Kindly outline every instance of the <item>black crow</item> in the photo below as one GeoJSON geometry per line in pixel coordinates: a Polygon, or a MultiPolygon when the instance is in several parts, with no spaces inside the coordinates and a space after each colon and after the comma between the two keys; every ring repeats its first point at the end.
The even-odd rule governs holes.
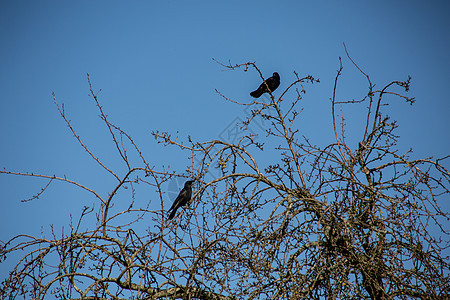
{"type": "Polygon", "coordinates": [[[279,73],[275,72],[272,77],[271,77],[266,80],[260,85],[258,89],[249,94],[253,97],[258,98],[263,94],[270,91],[266,88],[269,88],[271,93],[276,90],[280,84],[280,78],[279,73]]]}
{"type": "Polygon", "coordinates": [[[169,220],[173,219],[178,208],[179,208],[187,204],[187,202],[191,199],[192,193],[192,184],[195,180],[190,180],[185,182],[184,188],[182,189],[177,197],[169,210],[171,212],[169,216],[169,220]]]}

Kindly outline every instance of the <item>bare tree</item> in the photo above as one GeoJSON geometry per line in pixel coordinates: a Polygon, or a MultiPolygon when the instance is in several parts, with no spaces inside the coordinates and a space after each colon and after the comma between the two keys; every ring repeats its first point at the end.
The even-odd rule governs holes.
{"type": "MultiPolygon", "coordinates": [[[[368,93],[358,100],[338,101],[337,88],[343,69],[341,58],[330,101],[335,139],[324,147],[317,146],[301,135],[296,120],[300,113],[306,85],[320,82],[311,76],[301,76],[294,72],[296,79],[277,97],[270,93],[269,101],[255,100],[250,103],[239,103],[218,92],[225,100],[250,109],[251,115],[240,124],[242,135],[235,141],[215,140],[200,142],[157,131],[152,134],[158,142],[190,153],[184,178],[196,178],[192,200],[170,223],[167,212],[167,183],[183,173],[153,168],[131,136],[109,121],[88,78],[91,96],[97,107],[123,163],[123,168],[114,170],[103,163],[81,139],[67,117],[63,107],[54,100],[62,117],[81,146],[105,170],[105,175],[114,177],[117,185],[105,196],[86,186],[62,176],[15,172],[4,169],[1,173],[46,178],[48,182],[37,197],[55,181],[61,181],[82,189],[96,197],[97,203],[85,208],[79,220],[70,224],[70,232],[58,237],[52,230],[39,237],[20,235],[2,243],[1,254],[2,261],[18,253],[25,253],[1,284],[2,298],[42,299],[51,295],[63,299],[298,299],[306,298],[355,299],[432,299],[449,297],[449,261],[445,255],[448,245],[448,214],[440,209],[440,201],[448,200],[450,173],[442,163],[449,157],[413,159],[410,152],[402,153],[398,150],[397,124],[384,113],[384,106],[397,98],[411,104],[415,99],[406,96],[411,80],[390,82],[380,89],[376,89],[370,78],[347,56],[356,69],[367,79],[368,93]],[[336,113],[337,107],[356,106],[365,117],[363,124],[347,125],[362,129],[359,135],[350,138],[359,142],[353,145],[345,135],[344,115],[336,113]],[[152,199],[152,206],[137,204],[136,185],[143,185],[157,192],[157,199],[152,199]],[[258,138],[246,130],[262,119],[267,125],[264,136],[258,138]],[[129,196],[118,196],[118,191],[127,188],[129,196]],[[212,179],[209,175],[212,171],[221,173],[212,179]],[[137,230],[144,223],[147,230],[137,230]]],[[[251,62],[237,65],[221,65],[227,69],[256,70],[264,81],[262,71],[251,62]]]]}

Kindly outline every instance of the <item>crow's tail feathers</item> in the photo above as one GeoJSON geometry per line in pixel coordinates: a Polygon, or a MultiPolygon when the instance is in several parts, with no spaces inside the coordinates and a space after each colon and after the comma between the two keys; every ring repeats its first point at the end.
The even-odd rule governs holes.
{"type": "Polygon", "coordinates": [[[176,211],[176,209],[173,209],[170,214],[169,216],[169,220],[172,220],[175,215],[176,211]]]}
{"type": "Polygon", "coordinates": [[[250,93],[251,96],[255,98],[259,98],[263,93],[262,93],[261,89],[258,88],[258,89],[250,93]]]}

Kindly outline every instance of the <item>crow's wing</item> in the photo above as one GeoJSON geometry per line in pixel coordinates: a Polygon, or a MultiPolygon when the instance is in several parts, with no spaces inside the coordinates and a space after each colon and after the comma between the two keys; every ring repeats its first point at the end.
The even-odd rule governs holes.
{"type": "Polygon", "coordinates": [[[179,194],[173,203],[169,211],[175,208],[175,210],[179,207],[181,203],[186,196],[187,191],[183,188],[180,192],[179,194]]]}
{"type": "Polygon", "coordinates": [[[270,91],[273,92],[279,85],[279,81],[275,78],[272,76],[263,82],[258,88],[258,89],[250,93],[250,95],[256,98],[259,98],[260,96],[268,91],[267,87],[269,87],[270,91]]]}
{"type": "Polygon", "coordinates": [[[276,83],[275,84],[275,79],[272,77],[268,78],[266,81],[267,85],[271,91],[272,91],[272,90],[276,83]]]}
{"type": "Polygon", "coordinates": [[[267,82],[267,86],[268,86],[271,92],[275,91],[278,86],[279,86],[279,82],[276,78],[272,77],[271,77],[265,82],[267,82]]]}

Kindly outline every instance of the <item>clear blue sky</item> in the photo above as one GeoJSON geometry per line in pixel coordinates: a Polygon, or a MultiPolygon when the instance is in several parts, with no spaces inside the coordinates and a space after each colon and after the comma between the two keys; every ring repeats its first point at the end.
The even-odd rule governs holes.
{"type": "MultiPolygon", "coordinates": [[[[259,85],[260,80],[256,72],[226,72],[211,59],[235,63],[256,62],[266,77],[277,71],[281,76],[281,90],[294,80],[294,69],[302,76],[310,74],[320,79],[322,83],[307,87],[301,122],[303,133],[319,144],[331,141],[329,99],[340,56],[346,57],[341,43],[345,42],[352,56],[379,87],[393,80],[405,80],[409,74],[413,77],[410,94],[418,101],[412,106],[398,101],[390,107],[390,116],[399,121],[400,148],[414,147],[416,156],[442,156],[449,153],[450,105],[449,93],[450,73],[450,1],[223,1],[215,3],[211,1],[0,1],[0,167],[14,171],[66,176],[107,194],[114,183],[88,156],[76,142],[58,114],[51,95],[53,90],[81,137],[107,163],[117,167],[119,158],[88,94],[86,73],[90,73],[95,89],[102,89],[100,99],[111,120],[131,134],[140,145],[150,163],[156,166],[168,165],[182,173],[189,163],[178,152],[155,144],[150,131],[164,130],[201,140],[214,139],[237,117],[244,116],[241,108],[221,100],[215,92],[215,87],[234,100],[251,101],[248,93],[259,85]]],[[[0,239],[5,240],[18,233],[38,234],[42,225],[47,232],[51,223],[58,228],[67,224],[71,213],[78,217],[82,206],[94,202],[90,195],[62,183],[56,183],[38,199],[27,203],[19,202],[38,192],[48,181],[10,176],[0,176],[0,239]]],[[[341,96],[352,98],[365,94],[366,81],[356,72],[345,58],[341,96]]]]}

